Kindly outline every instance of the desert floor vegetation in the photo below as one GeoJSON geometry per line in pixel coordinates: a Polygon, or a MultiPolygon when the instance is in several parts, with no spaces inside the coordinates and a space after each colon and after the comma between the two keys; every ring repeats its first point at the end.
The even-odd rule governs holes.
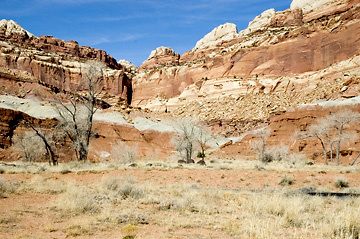
{"type": "Polygon", "coordinates": [[[302,193],[307,191],[349,193],[359,193],[359,167],[294,164],[286,164],[282,161],[263,164],[258,161],[240,161],[229,158],[208,160],[206,166],[193,164],[180,165],[171,161],[164,162],[137,161],[135,168],[125,164],[101,163],[95,164],[74,162],[53,167],[38,163],[20,162],[1,164],[2,172],[0,176],[0,237],[5,238],[358,238],[360,231],[360,197],[333,197],[312,196],[302,193]]]}

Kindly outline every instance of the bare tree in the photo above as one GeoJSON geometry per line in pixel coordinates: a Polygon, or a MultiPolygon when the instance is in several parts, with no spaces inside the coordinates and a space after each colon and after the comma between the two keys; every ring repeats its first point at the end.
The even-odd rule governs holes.
{"type": "Polygon", "coordinates": [[[71,141],[75,154],[77,160],[86,161],[88,156],[90,138],[92,133],[93,119],[95,113],[97,109],[96,104],[102,91],[102,83],[104,75],[105,63],[94,61],[89,61],[86,68],[83,73],[84,77],[81,86],[85,93],[82,95],[75,94],[70,98],[68,104],[59,100],[56,105],[56,109],[60,117],[60,124],[62,128],[71,141]]]}
{"type": "MultiPolygon", "coordinates": [[[[355,158],[350,165],[352,166],[355,165],[356,162],[360,156],[360,150],[359,152],[355,158]]],[[[357,164],[359,164],[358,162],[357,164]]]]}
{"type": "Polygon", "coordinates": [[[336,144],[336,149],[335,153],[336,161],[335,160],[336,165],[339,165],[339,161],[341,144],[343,140],[351,137],[345,137],[344,130],[346,125],[350,124],[352,122],[356,121],[360,118],[360,114],[349,110],[341,110],[333,113],[326,117],[320,119],[314,124],[309,127],[308,131],[299,136],[304,139],[315,137],[320,141],[323,151],[325,164],[328,164],[327,153],[329,149],[330,155],[330,159],[333,164],[333,144],[336,144]]]}
{"type": "Polygon", "coordinates": [[[343,138],[344,127],[350,123],[359,120],[360,116],[360,114],[349,110],[342,110],[344,111],[339,111],[335,113],[330,114],[327,118],[333,128],[336,129],[337,133],[336,148],[336,165],[339,165],[340,145],[343,138]]]}
{"type": "Polygon", "coordinates": [[[325,164],[328,164],[327,153],[327,145],[329,145],[331,154],[332,154],[332,149],[331,151],[332,145],[332,141],[328,133],[330,126],[324,119],[320,119],[316,124],[311,124],[307,132],[302,133],[298,133],[298,136],[302,139],[313,138],[317,138],[320,142],[323,151],[324,159],[325,164]],[[326,143],[329,142],[328,144],[326,143]]]}
{"type": "Polygon", "coordinates": [[[265,127],[260,129],[259,129],[254,132],[254,136],[259,139],[255,144],[255,145],[254,149],[258,151],[259,155],[259,160],[263,162],[267,162],[270,160],[266,158],[269,156],[267,155],[266,154],[266,146],[265,141],[270,135],[270,129],[265,127]]]}
{"type": "Polygon", "coordinates": [[[190,120],[186,120],[182,119],[177,121],[174,126],[178,134],[174,142],[175,149],[186,162],[187,163],[194,163],[193,156],[196,146],[197,139],[196,136],[196,125],[190,120]]]}
{"type": "Polygon", "coordinates": [[[205,154],[208,142],[212,139],[212,137],[211,133],[208,128],[204,125],[199,123],[197,126],[198,131],[196,135],[196,139],[198,144],[200,148],[199,156],[200,156],[203,161],[207,155],[205,154]]]}

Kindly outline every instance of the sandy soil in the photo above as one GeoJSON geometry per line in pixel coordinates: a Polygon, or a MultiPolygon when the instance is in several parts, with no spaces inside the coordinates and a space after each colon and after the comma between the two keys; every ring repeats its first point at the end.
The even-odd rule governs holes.
{"type": "MultiPolygon", "coordinates": [[[[285,187],[285,190],[291,191],[306,186],[314,186],[318,189],[334,191],[342,191],[334,186],[334,178],[343,177],[347,179],[351,187],[359,187],[360,177],[358,170],[302,170],[296,170],[240,169],[217,169],[196,167],[190,168],[169,168],[165,169],[153,168],[129,168],[117,170],[74,172],[66,174],[45,172],[40,174],[23,173],[1,174],[1,179],[20,184],[29,184],[39,177],[59,182],[73,182],[77,185],[93,185],[101,181],[105,178],[128,177],[135,179],[138,185],[153,185],[162,188],[173,185],[195,185],[200,188],[205,188],[209,190],[216,190],[231,189],[243,191],[268,189],[273,190],[284,190],[284,186],[279,185],[279,180],[285,175],[292,176],[294,180],[293,184],[285,187]]],[[[92,229],[76,225],[89,225],[83,221],[88,217],[80,217],[76,215],[67,217],[60,216],[59,212],[53,209],[53,203],[61,194],[54,194],[41,192],[37,193],[32,190],[22,190],[17,192],[5,194],[5,198],[0,198],[0,238],[123,238],[125,234],[123,230],[125,225],[121,224],[116,226],[105,223],[90,223],[92,229]]],[[[176,214],[170,218],[166,211],[150,211],[159,215],[152,215],[157,218],[153,223],[136,225],[136,238],[236,238],[231,233],[204,225],[203,227],[171,226],[174,222],[161,223],[161,217],[177,221],[176,214]]],[[[134,211],[149,210],[148,205],[144,204],[136,204],[134,211]]],[[[178,214],[186,219],[186,214],[178,214]]]]}

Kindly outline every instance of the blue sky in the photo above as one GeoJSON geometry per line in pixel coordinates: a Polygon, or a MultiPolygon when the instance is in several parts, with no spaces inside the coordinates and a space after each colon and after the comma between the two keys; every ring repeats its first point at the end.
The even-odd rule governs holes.
{"type": "Polygon", "coordinates": [[[199,0],[195,1],[185,0],[181,1],[169,0],[1,0],[0,19],[14,20],[27,30],[37,36],[42,35],[50,35],[65,40],[76,40],[81,45],[85,45],[104,50],[117,59],[125,59],[138,66],[147,58],[152,50],[160,46],[171,46],[176,52],[183,54],[186,50],[191,50],[200,39],[214,28],[227,22],[235,23],[239,30],[245,29],[251,20],[265,10],[273,7],[277,11],[285,10],[290,7],[291,0],[199,0]]]}

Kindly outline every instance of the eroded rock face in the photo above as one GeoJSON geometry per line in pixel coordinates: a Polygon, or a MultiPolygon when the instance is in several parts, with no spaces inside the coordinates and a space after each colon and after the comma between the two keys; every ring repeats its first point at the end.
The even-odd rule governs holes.
{"type": "Polygon", "coordinates": [[[303,25],[303,13],[302,9],[296,9],[289,11],[289,10],[281,12],[277,12],[271,20],[270,24],[270,27],[286,27],[299,26],[303,25]]]}
{"type": "Polygon", "coordinates": [[[173,50],[172,48],[168,47],[163,47],[163,46],[157,48],[151,52],[148,58],[139,68],[142,69],[147,69],[172,65],[178,65],[179,61],[180,55],[173,50]]]}
{"type": "MultiPolygon", "coordinates": [[[[91,138],[90,143],[91,150],[89,154],[89,160],[97,161],[102,160],[111,160],[110,154],[114,152],[114,148],[119,146],[117,153],[122,153],[127,149],[123,148],[127,146],[130,150],[134,150],[136,157],[145,157],[149,159],[159,160],[170,156],[174,150],[171,141],[174,134],[170,132],[159,132],[151,130],[140,131],[130,124],[115,124],[104,121],[95,121],[93,131],[97,134],[97,138],[91,138]]],[[[21,134],[28,131],[33,131],[24,123],[25,120],[44,132],[53,130],[57,123],[57,119],[38,119],[30,116],[22,112],[16,111],[9,109],[0,108],[0,113],[2,116],[0,120],[0,160],[5,161],[11,161],[18,160],[18,155],[11,146],[13,146],[12,140],[14,135],[21,134]]],[[[66,143],[57,149],[57,156],[59,156],[59,162],[67,162],[75,158],[71,146],[69,142],[64,142],[66,143]]],[[[112,159],[116,158],[115,155],[112,159]]]]}
{"type": "MultiPolygon", "coordinates": [[[[192,100],[222,95],[226,96],[244,94],[253,94],[257,92],[253,85],[265,84],[263,88],[267,90],[271,86],[277,88],[279,84],[284,86],[284,91],[294,94],[301,91],[301,87],[286,85],[282,78],[286,77],[293,78],[295,82],[299,74],[304,75],[317,72],[351,58],[359,54],[360,18],[360,0],[329,3],[325,8],[319,8],[314,11],[304,13],[302,9],[297,9],[274,13],[273,10],[264,13],[262,17],[249,26],[258,24],[261,28],[247,35],[241,36],[235,36],[235,25],[230,32],[233,36],[213,42],[215,45],[198,50],[185,52],[180,58],[179,64],[172,64],[146,71],[141,67],[133,82],[134,90],[133,103],[137,106],[164,110],[164,101],[168,107],[177,107],[188,103],[187,99],[192,100]],[[226,82],[222,87],[221,83],[225,78],[226,82]],[[242,80],[231,82],[233,78],[242,80]],[[202,87],[203,91],[195,90],[202,87]]],[[[316,78],[311,81],[321,84],[321,77],[316,78]]],[[[212,40],[216,34],[213,32],[208,34],[212,40]]],[[[268,93],[272,91],[264,90],[268,93]]]]}
{"type": "Polygon", "coordinates": [[[308,12],[316,9],[333,2],[340,1],[338,0],[299,0],[293,0],[290,7],[291,10],[297,9],[301,9],[305,12],[308,12]]]}
{"type": "Polygon", "coordinates": [[[231,40],[237,37],[238,33],[238,31],[236,25],[232,23],[226,23],[224,24],[219,26],[215,28],[203,38],[197,42],[193,50],[194,51],[212,46],[213,46],[220,42],[224,41],[231,40]]]}
{"type": "Polygon", "coordinates": [[[70,41],[65,41],[55,38],[52,36],[41,36],[35,39],[32,43],[35,47],[48,51],[59,53],[70,54],[76,57],[84,59],[97,60],[106,63],[109,67],[113,69],[117,69],[121,70],[122,66],[118,64],[114,58],[106,53],[105,51],[85,46],[79,46],[78,42],[72,40],[70,41]]]}
{"type": "Polygon", "coordinates": [[[240,32],[239,34],[243,36],[251,33],[256,31],[260,31],[269,26],[273,19],[275,15],[275,9],[270,9],[265,11],[254,19],[254,20],[249,23],[248,28],[240,32]]]}
{"type": "Polygon", "coordinates": [[[74,91],[81,90],[82,70],[86,68],[86,61],[91,60],[96,60],[104,62],[107,66],[105,73],[104,87],[107,92],[113,95],[119,96],[124,99],[130,104],[132,96],[132,84],[131,82],[132,74],[114,59],[104,51],[88,47],[80,47],[76,41],[65,41],[49,36],[41,36],[37,38],[23,29],[17,24],[12,21],[1,20],[0,29],[0,76],[6,79],[43,84],[55,89],[69,91],[74,91]]]}
{"type": "Polygon", "coordinates": [[[7,38],[13,38],[24,41],[25,40],[32,38],[36,38],[33,34],[29,32],[24,29],[18,24],[12,20],[8,20],[4,19],[0,21],[0,35],[1,35],[7,38]]]}

